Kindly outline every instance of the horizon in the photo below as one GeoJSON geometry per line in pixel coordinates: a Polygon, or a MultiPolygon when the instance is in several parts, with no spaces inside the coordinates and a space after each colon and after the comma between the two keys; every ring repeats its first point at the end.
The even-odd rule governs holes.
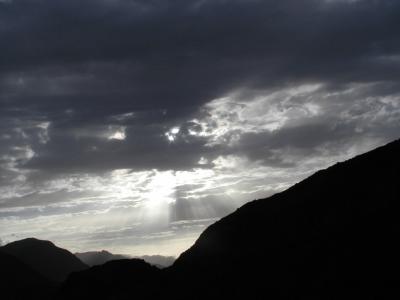
{"type": "Polygon", "coordinates": [[[31,239],[43,242],[51,242],[55,247],[67,250],[68,251],[75,256],[79,258],[78,255],[81,254],[90,254],[105,253],[113,255],[120,255],[130,259],[133,258],[138,258],[142,259],[145,257],[156,257],[158,256],[164,258],[170,258],[177,259],[177,257],[175,256],[153,255],[140,255],[134,256],[129,254],[123,253],[117,253],[111,252],[107,249],[89,250],[82,252],[76,252],[72,251],[69,249],[61,247],[53,242],[54,241],[39,239],[35,237],[29,237],[20,240],[8,241],[4,241],[0,240],[0,247],[2,247],[11,244],[15,242],[20,242],[31,239]]]}
{"type": "Polygon", "coordinates": [[[133,256],[158,255],[177,257],[191,246],[206,227],[250,201],[265,198],[282,191],[320,170],[400,138],[400,41],[400,1],[344,0],[264,1],[224,0],[112,0],[0,0],[0,188],[0,244],[32,237],[47,240],[74,253],[105,250],[113,253],[133,256]]]}

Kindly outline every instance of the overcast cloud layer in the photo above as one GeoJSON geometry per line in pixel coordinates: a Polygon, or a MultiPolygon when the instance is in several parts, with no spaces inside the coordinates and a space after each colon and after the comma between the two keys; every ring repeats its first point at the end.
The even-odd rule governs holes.
{"type": "Polygon", "coordinates": [[[271,195],[306,177],[316,170],[400,137],[400,0],[266,0],[9,0],[0,1],[0,236],[3,242],[31,236],[52,240],[62,246],[81,251],[103,249],[135,255],[150,254],[176,255],[191,244],[204,227],[248,201],[271,195]]]}

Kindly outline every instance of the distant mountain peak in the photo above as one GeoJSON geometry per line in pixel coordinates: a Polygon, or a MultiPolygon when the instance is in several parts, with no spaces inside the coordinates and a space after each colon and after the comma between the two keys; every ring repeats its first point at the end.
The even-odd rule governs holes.
{"type": "Polygon", "coordinates": [[[82,261],[89,266],[101,265],[107,262],[116,260],[125,259],[135,259],[133,258],[141,259],[152,265],[162,268],[168,267],[172,265],[176,258],[172,256],[152,255],[135,256],[133,257],[128,255],[120,254],[114,254],[106,250],[102,250],[100,251],[92,251],[76,253],[74,254],[82,261]]]}

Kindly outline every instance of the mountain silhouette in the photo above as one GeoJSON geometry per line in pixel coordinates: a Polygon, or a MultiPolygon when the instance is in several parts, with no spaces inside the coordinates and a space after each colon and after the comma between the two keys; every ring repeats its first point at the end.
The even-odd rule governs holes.
{"type": "Polygon", "coordinates": [[[60,299],[257,299],[386,299],[400,288],[400,245],[398,241],[400,232],[400,139],[360,156],[318,172],[288,189],[271,197],[248,203],[206,229],[192,247],[182,254],[171,267],[161,270],[140,260],[117,260],[79,272],[72,273],[57,294],[60,299]]]}
{"type": "Polygon", "coordinates": [[[0,298],[9,300],[16,299],[47,299],[55,287],[55,285],[30,267],[11,255],[4,253],[0,251],[0,287],[1,285],[0,294],[0,298]]]}
{"type": "Polygon", "coordinates": [[[57,282],[61,282],[65,280],[69,274],[75,271],[79,271],[89,268],[71,253],[64,249],[55,246],[52,242],[40,240],[33,238],[29,238],[10,243],[0,248],[0,251],[12,255],[51,281],[57,282]]]}
{"type": "Polygon", "coordinates": [[[92,267],[87,270],[71,274],[59,292],[57,299],[149,299],[158,299],[160,291],[159,287],[161,273],[160,269],[147,263],[143,260],[137,259],[124,259],[118,260],[110,261],[102,265],[92,267]]]}
{"type": "Polygon", "coordinates": [[[87,252],[75,253],[78,258],[87,265],[90,266],[100,265],[112,260],[129,259],[131,258],[142,259],[152,265],[162,268],[168,267],[172,265],[176,258],[172,256],[152,255],[148,255],[131,257],[131,256],[119,254],[114,254],[104,250],[101,251],[91,251],[87,252]]]}
{"type": "MultiPolygon", "coordinates": [[[[359,295],[367,299],[376,296],[382,296],[383,291],[400,287],[400,245],[398,240],[400,232],[400,140],[321,171],[285,191],[268,198],[251,202],[207,228],[192,247],[182,254],[168,271],[184,288],[180,290],[180,298],[184,298],[191,291],[197,291],[194,298],[203,299],[217,295],[221,297],[247,297],[251,295],[278,295],[286,297],[305,295],[301,291],[310,290],[317,294],[316,290],[333,296],[333,291],[351,288],[359,295]]],[[[319,293],[318,297],[329,298],[319,293]]]]}

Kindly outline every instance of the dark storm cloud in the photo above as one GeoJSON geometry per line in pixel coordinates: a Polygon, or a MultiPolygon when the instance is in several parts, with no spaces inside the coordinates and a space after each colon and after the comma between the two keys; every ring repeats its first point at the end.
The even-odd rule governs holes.
{"type": "Polygon", "coordinates": [[[399,136],[400,128],[400,0],[60,0],[0,0],[0,225],[2,238],[9,240],[34,236],[53,241],[72,250],[109,249],[115,253],[148,254],[158,252],[176,255],[192,244],[204,227],[250,200],[269,196],[286,188],[317,170],[370,149],[399,136]]]}
{"type": "MultiPolygon", "coordinates": [[[[20,158],[14,165],[55,173],[66,172],[92,172],[117,168],[158,169],[189,169],[196,165],[202,156],[216,157],[219,153],[232,152],[217,148],[206,147],[207,137],[179,138],[171,144],[165,137],[165,132],[199,115],[200,108],[210,101],[236,90],[259,91],[284,88],[293,85],[316,82],[324,84],[327,91],[343,90],[345,85],[352,83],[386,82],[391,89],[373,90],[381,96],[398,92],[397,79],[400,74],[400,39],[398,33],[400,14],[400,3],[396,1],[322,1],[318,0],[284,1],[121,1],[85,1],[15,0],[0,3],[0,117],[10,120],[3,128],[2,150],[29,147],[36,154],[32,159],[20,158]],[[122,140],[107,139],[111,126],[125,126],[126,139],[122,140]],[[31,133],[29,127],[42,122],[50,122],[47,132],[31,133]],[[24,134],[17,142],[14,137],[17,127],[24,134]],[[41,143],[38,134],[48,134],[48,140],[41,143]],[[117,118],[125,113],[134,113],[132,118],[117,118]]],[[[283,129],[277,137],[265,139],[275,147],[290,146],[315,147],[330,133],[341,134],[340,129],[330,130],[331,124],[326,123],[313,132],[312,125],[295,129],[283,129]]],[[[254,155],[242,145],[240,151],[254,155]]],[[[247,144],[249,137],[242,136],[242,141],[247,144]]]]}
{"type": "MultiPolygon", "coordinates": [[[[38,145],[35,149],[40,153],[46,154],[32,159],[22,166],[26,168],[40,169],[42,168],[52,172],[79,172],[92,171],[102,172],[114,169],[122,169],[132,167],[139,170],[148,169],[158,169],[162,170],[177,169],[186,169],[187,167],[196,166],[201,155],[209,150],[204,147],[205,143],[205,139],[191,139],[190,141],[180,138],[172,143],[168,141],[163,133],[169,129],[158,126],[130,126],[125,132],[127,137],[123,140],[119,140],[115,139],[111,140],[103,137],[88,137],[76,138],[74,135],[62,134],[55,136],[47,143],[42,145],[38,145]]],[[[93,131],[88,134],[95,134],[93,131]]]]}

